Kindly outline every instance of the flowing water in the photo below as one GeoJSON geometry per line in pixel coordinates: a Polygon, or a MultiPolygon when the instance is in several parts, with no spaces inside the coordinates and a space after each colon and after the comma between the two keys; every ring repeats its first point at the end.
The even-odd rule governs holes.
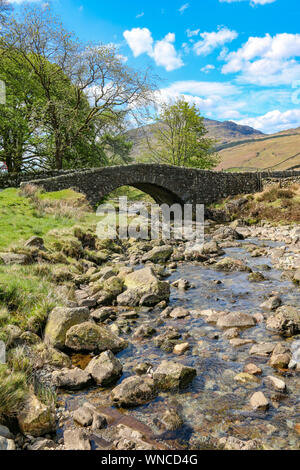
{"type": "MultiPolygon", "coordinates": [[[[175,326],[190,344],[190,350],[182,356],[166,352],[154,346],[153,339],[134,340],[128,334],[129,347],[117,356],[124,365],[124,373],[122,379],[133,374],[132,370],[135,365],[142,362],[151,362],[154,368],[163,360],[174,360],[196,368],[197,376],[189,387],[179,392],[162,393],[149,404],[134,409],[121,411],[125,416],[135,418],[150,428],[155,436],[161,434],[161,440],[176,448],[203,448],[211,438],[217,439],[227,436],[233,436],[243,440],[256,439],[266,448],[277,449],[300,449],[300,437],[295,430],[295,425],[300,422],[300,373],[293,371],[276,371],[268,365],[269,358],[249,356],[250,344],[235,349],[214,325],[206,323],[204,317],[190,316],[181,320],[163,319],[163,326],[155,325],[160,313],[139,309],[139,318],[132,324],[132,330],[144,322],[151,322],[159,335],[165,326],[175,326]],[[175,403],[184,421],[184,426],[173,432],[162,432],[158,419],[171,403],[175,403]],[[233,379],[248,363],[256,363],[264,371],[256,383],[242,384],[233,379]],[[254,412],[249,405],[250,398],[255,391],[262,391],[271,403],[267,412],[254,412]],[[288,390],[285,394],[276,393],[263,379],[269,375],[277,376],[286,382],[288,390]]],[[[282,279],[282,272],[273,268],[269,258],[252,258],[242,244],[239,248],[226,248],[226,256],[234,257],[245,261],[255,272],[265,265],[271,266],[271,270],[263,271],[267,280],[263,282],[249,282],[247,272],[224,273],[189,262],[179,264],[177,270],[170,276],[170,283],[182,277],[194,284],[195,288],[184,292],[171,288],[170,306],[180,306],[190,309],[210,309],[234,311],[240,311],[251,314],[261,312],[260,304],[275,292],[279,293],[284,304],[299,306],[300,298],[300,291],[292,282],[282,279]],[[220,285],[213,281],[221,281],[220,285]]],[[[75,409],[82,401],[87,400],[99,406],[109,406],[108,391],[95,388],[85,392],[80,392],[62,396],[62,400],[67,409],[75,409]]],[[[283,338],[266,330],[264,321],[254,327],[243,331],[239,337],[257,342],[283,342],[283,338]]],[[[248,240],[247,243],[263,244],[258,240],[248,240]]],[[[263,242],[270,247],[276,246],[275,242],[263,242]]]]}

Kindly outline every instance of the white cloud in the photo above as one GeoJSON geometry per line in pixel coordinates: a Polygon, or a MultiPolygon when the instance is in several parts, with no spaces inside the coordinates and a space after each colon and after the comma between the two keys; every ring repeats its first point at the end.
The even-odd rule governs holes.
{"type": "Polygon", "coordinates": [[[238,32],[230,30],[226,27],[222,27],[222,28],[215,32],[205,32],[200,34],[202,39],[194,44],[194,50],[197,55],[207,55],[211,53],[215,49],[223,45],[228,42],[231,42],[238,37],[238,32]]]}
{"type": "Polygon", "coordinates": [[[136,18],[140,18],[144,16],[144,12],[140,12],[142,13],[136,15],[136,18]]]}
{"type": "MultiPolygon", "coordinates": [[[[251,6],[262,5],[270,4],[275,2],[277,0],[249,0],[249,2],[251,6]]],[[[246,1],[248,0],[218,0],[222,3],[232,3],[237,2],[246,1]]]]}
{"type": "Polygon", "coordinates": [[[181,58],[177,53],[173,44],[175,41],[175,33],[169,33],[161,40],[154,42],[150,30],[146,28],[133,28],[132,30],[123,32],[124,37],[132,51],[135,58],[144,53],[155,60],[156,65],[164,67],[167,71],[172,71],[183,66],[184,64],[181,58]]]}
{"type": "Polygon", "coordinates": [[[183,14],[184,13],[186,9],[188,9],[190,5],[188,4],[190,3],[186,3],[184,4],[180,7],[178,11],[181,13],[179,14],[183,14]]]}
{"type": "Polygon", "coordinates": [[[239,81],[245,83],[250,83],[267,86],[271,86],[285,84],[290,84],[300,76],[300,64],[294,59],[300,56],[300,34],[291,34],[283,33],[272,36],[268,33],[263,37],[250,37],[246,43],[241,48],[234,52],[224,54],[222,58],[227,62],[222,69],[223,74],[232,73],[240,73],[239,81]]]}
{"type": "Polygon", "coordinates": [[[244,125],[248,125],[257,129],[265,133],[274,133],[293,128],[300,127],[300,109],[294,109],[283,112],[276,110],[271,111],[261,116],[250,118],[243,119],[235,122],[244,125]]]}
{"type": "Polygon", "coordinates": [[[207,65],[201,68],[200,70],[205,73],[209,73],[210,71],[215,69],[215,66],[211,64],[207,64],[207,65]]]}
{"type": "Polygon", "coordinates": [[[157,103],[173,102],[179,98],[184,98],[188,103],[196,105],[204,116],[209,117],[213,116],[222,119],[238,119],[242,117],[239,110],[245,106],[244,101],[238,101],[237,96],[241,94],[239,88],[229,83],[201,81],[181,81],[175,82],[168,87],[160,90],[157,94],[157,103]]]}
{"type": "Polygon", "coordinates": [[[191,37],[196,36],[199,34],[200,30],[200,29],[193,30],[187,29],[186,32],[187,36],[191,38],[191,37]]]}
{"type": "Polygon", "coordinates": [[[134,57],[138,57],[140,55],[144,53],[151,55],[153,51],[153,39],[150,31],[146,28],[133,28],[132,30],[128,30],[123,33],[123,35],[133,53],[134,57]]]}
{"type": "MultiPolygon", "coordinates": [[[[8,3],[14,4],[31,3],[40,3],[44,0],[7,0],[8,3]]],[[[47,5],[49,5],[48,3],[47,5]]]]}

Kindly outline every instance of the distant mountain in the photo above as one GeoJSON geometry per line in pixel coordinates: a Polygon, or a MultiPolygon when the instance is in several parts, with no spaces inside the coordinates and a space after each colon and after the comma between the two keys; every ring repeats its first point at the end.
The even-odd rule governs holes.
{"type": "Polygon", "coordinates": [[[285,170],[300,169],[300,128],[284,131],[271,135],[258,136],[253,139],[246,139],[242,141],[237,141],[229,142],[219,149],[219,154],[222,160],[216,169],[219,170],[237,171],[276,170],[285,170]]]}
{"type": "MultiPolygon", "coordinates": [[[[209,119],[204,119],[205,126],[208,132],[207,137],[213,138],[217,140],[217,149],[218,151],[228,144],[232,142],[242,141],[259,137],[264,136],[263,133],[248,126],[239,125],[231,121],[226,121],[222,122],[209,119]]],[[[144,153],[147,152],[147,142],[148,138],[150,141],[154,139],[155,130],[160,124],[153,124],[130,130],[127,135],[129,140],[133,142],[132,157],[136,160],[143,156],[144,153]]]]}

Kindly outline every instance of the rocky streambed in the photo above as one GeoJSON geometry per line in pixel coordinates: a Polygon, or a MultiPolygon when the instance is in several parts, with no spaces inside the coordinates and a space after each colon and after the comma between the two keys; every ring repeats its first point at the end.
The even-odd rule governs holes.
{"type": "Polygon", "coordinates": [[[297,229],[288,229],[289,239],[284,241],[284,228],[262,230],[257,228],[220,226],[212,228],[207,235],[207,241],[200,253],[187,253],[184,244],[152,247],[141,241],[116,271],[115,265],[88,272],[93,283],[82,285],[75,293],[77,301],[69,302],[68,309],[56,309],[50,314],[45,332],[45,343],[69,355],[74,368],[43,368],[38,372],[39,380],[49,383],[59,391],[56,413],[56,437],[48,433],[47,438],[28,435],[22,445],[28,448],[81,449],[275,449],[300,449],[300,299],[298,261],[300,250],[297,229]],[[94,287],[100,279],[102,290],[94,287]]]}

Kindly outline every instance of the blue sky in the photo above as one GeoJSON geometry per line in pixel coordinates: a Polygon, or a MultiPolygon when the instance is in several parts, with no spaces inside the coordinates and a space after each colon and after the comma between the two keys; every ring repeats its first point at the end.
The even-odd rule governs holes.
{"type": "MultiPolygon", "coordinates": [[[[270,133],[300,126],[300,35],[299,31],[300,9],[300,0],[189,0],[131,0],[127,2],[119,0],[53,0],[49,2],[61,17],[67,28],[72,30],[83,40],[117,44],[124,59],[128,65],[141,69],[149,65],[160,78],[159,86],[161,90],[158,99],[163,101],[171,100],[183,95],[187,100],[196,104],[205,117],[221,120],[230,120],[255,127],[266,133],[270,133]]],[[[10,0],[16,8],[27,0],[10,0]]],[[[35,0],[36,3],[46,3],[42,0],[35,0]]]]}

